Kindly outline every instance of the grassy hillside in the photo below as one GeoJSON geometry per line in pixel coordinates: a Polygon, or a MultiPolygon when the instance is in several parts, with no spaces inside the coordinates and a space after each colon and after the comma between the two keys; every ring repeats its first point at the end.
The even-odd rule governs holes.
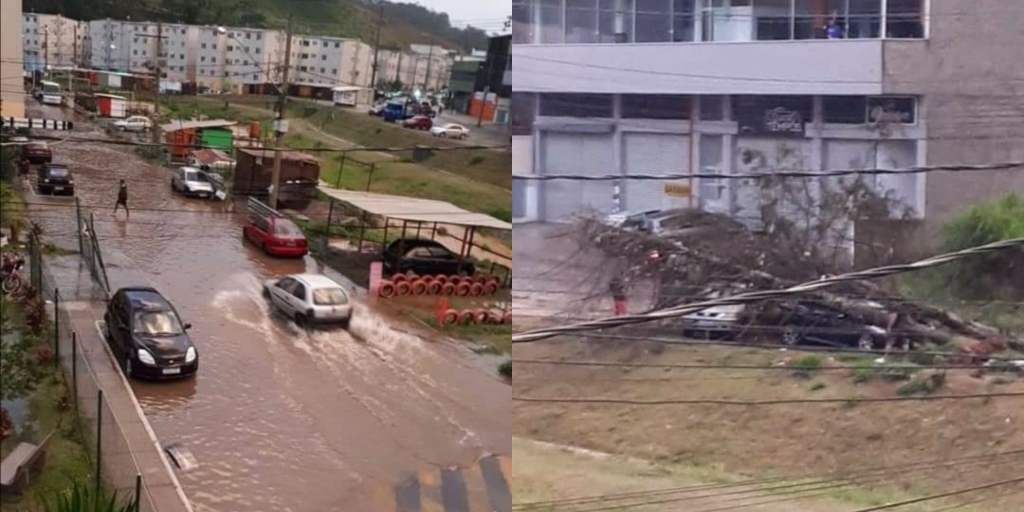
{"type": "MultiPolygon", "coordinates": [[[[59,13],[77,19],[87,20],[107,18],[145,20],[269,28],[283,28],[288,14],[294,14],[296,31],[313,34],[360,38],[368,42],[373,41],[378,14],[358,0],[291,0],[284,2],[277,0],[24,0],[24,12],[59,13]]],[[[487,34],[475,28],[457,29],[450,26],[448,14],[435,12],[416,5],[385,2],[385,23],[381,33],[381,46],[389,48],[403,48],[415,43],[433,43],[456,49],[482,48],[486,46],[487,34]]]]}

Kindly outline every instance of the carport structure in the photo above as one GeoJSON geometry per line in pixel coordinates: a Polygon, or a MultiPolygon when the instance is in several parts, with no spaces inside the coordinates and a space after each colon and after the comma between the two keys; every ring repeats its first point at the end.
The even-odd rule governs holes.
{"type": "MultiPolygon", "coordinates": [[[[321,184],[319,190],[330,198],[330,212],[327,219],[332,219],[335,201],[345,203],[361,211],[366,215],[375,215],[384,218],[384,240],[386,245],[390,228],[399,229],[392,221],[401,221],[402,238],[408,237],[411,222],[415,225],[415,235],[419,237],[424,226],[430,226],[431,239],[435,239],[439,225],[449,225],[463,227],[467,234],[461,238],[460,262],[471,255],[477,229],[483,228],[507,231],[512,231],[512,224],[482,213],[470,212],[449,203],[443,201],[338,189],[321,184]]],[[[358,249],[361,253],[365,239],[366,222],[361,222],[358,249]]]]}

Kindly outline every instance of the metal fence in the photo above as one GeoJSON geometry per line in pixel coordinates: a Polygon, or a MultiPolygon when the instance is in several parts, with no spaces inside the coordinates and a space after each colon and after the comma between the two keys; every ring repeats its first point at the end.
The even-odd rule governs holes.
{"type": "Polygon", "coordinates": [[[73,328],[70,316],[66,308],[62,306],[60,293],[53,278],[41,256],[38,241],[30,244],[32,286],[39,291],[52,309],[54,336],[55,363],[61,368],[67,382],[78,421],[76,426],[85,444],[94,469],[95,485],[103,485],[123,497],[132,497],[136,512],[158,512],[129,443],[122,423],[106,398],[88,357],[93,353],[78,342],[79,335],[73,328]]]}
{"type": "Polygon", "coordinates": [[[82,206],[76,196],[77,234],[80,254],[88,267],[95,282],[109,295],[111,291],[99,243],[96,235],[94,215],[82,206]]]}

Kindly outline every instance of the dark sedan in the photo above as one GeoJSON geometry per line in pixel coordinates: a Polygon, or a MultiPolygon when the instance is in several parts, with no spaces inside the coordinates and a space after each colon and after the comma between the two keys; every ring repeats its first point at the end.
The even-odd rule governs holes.
{"type": "Polygon", "coordinates": [[[856,348],[867,350],[884,348],[887,332],[882,328],[870,325],[839,310],[816,302],[800,302],[793,304],[783,304],[781,313],[783,321],[781,325],[782,342],[787,345],[807,344],[856,348]]]}
{"type": "Polygon", "coordinates": [[[187,323],[182,323],[175,308],[155,289],[147,287],[127,287],[117,291],[109,302],[104,316],[107,340],[127,378],[165,379],[187,377],[195,374],[198,369],[198,353],[187,332],[192,326],[187,323]]]}
{"type": "Polygon", "coordinates": [[[70,171],[66,166],[58,164],[46,164],[38,169],[37,184],[37,189],[39,194],[59,195],[74,195],[75,187],[75,182],[73,176],[70,171]]]}
{"type": "Polygon", "coordinates": [[[391,242],[384,251],[383,260],[384,269],[387,274],[404,273],[411,271],[418,275],[473,275],[476,269],[472,263],[449,250],[441,244],[432,240],[412,238],[405,238],[391,242]]]}

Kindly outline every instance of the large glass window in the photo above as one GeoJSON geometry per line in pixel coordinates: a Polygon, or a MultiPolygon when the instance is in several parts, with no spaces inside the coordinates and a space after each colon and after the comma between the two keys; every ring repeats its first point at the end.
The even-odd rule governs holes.
{"type": "Polygon", "coordinates": [[[889,0],[887,4],[887,37],[894,38],[924,38],[923,4],[924,0],[889,0]]]}
{"type": "Polygon", "coordinates": [[[792,0],[755,0],[754,9],[756,40],[787,40],[792,39],[792,20],[791,16],[792,0]]]}
{"type": "Polygon", "coordinates": [[[830,124],[847,124],[860,125],[865,123],[867,118],[867,98],[863,96],[827,96],[823,98],[823,122],[830,124]]]}
{"type": "Polygon", "coordinates": [[[672,18],[671,14],[672,0],[636,0],[636,29],[635,42],[667,42],[672,41],[672,18]]]}
{"type": "Polygon", "coordinates": [[[564,33],[563,4],[562,0],[537,0],[539,3],[539,8],[540,42],[548,44],[559,44],[564,42],[564,33]]]}
{"type": "Polygon", "coordinates": [[[688,96],[682,95],[642,95],[626,94],[621,97],[621,117],[626,118],[649,119],[683,120],[690,119],[690,101],[688,96]]]}
{"type": "Polygon", "coordinates": [[[598,28],[598,0],[566,0],[566,24],[565,43],[596,43],[600,41],[600,36],[598,28]]]}
{"type": "Polygon", "coordinates": [[[840,39],[845,38],[846,24],[846,0],[795,0],[795,22],[794,39],[840,39]]]}
{"type": "Polygon", "coordinates": [[[874,97],[867,100],[869,122],[877,123],[902,124],[916,124],[916,99],[913,97],[874,97]]]}
{"type": "Polygon", "coordinates": [[[724,120],[724,113],[725,97],[716,95],[704,95],[700,97],[700,119],[706,121],[720,121],[724,120]]]}
{"type": "Polygon", "coordinates": [[[672,29],[673,41],[678,42],[689,42],[695,40],[695,17],[697,2],[700,0],[673,0],[673,25],[672,29]]]}
{"type": "Polygon", "coordinates": [[[543,94],[540,98],[540,114],[544,116],[570,117],[585,118],[609,118],[613,116],[613,96],[601,94],[543,94]]]}
{"type": "Polygon", "coordinates": [[[876,38],[880,37],[881,16],[881,0],[849,0],[849,23],[847,34],[848,38],[876,38]]]}
{"type": "Polygon", "coordinates": [[[529,135],[532,133],[536,110],[536,95],[531,93],[519,92],[513,92],[511,99],[511,129],[513,135],[529,135]]]}
{"type": "Polygon", "coordinates": [[[530,44],[534,43],[534,0],[512,0],[512,44],[530,44]]]}
{"type": "Polygon", "coordinates": [[[601,43],[617,43],[632,42],[633,12],[633,0],[599,0],[599,30],[601,43]]]}

